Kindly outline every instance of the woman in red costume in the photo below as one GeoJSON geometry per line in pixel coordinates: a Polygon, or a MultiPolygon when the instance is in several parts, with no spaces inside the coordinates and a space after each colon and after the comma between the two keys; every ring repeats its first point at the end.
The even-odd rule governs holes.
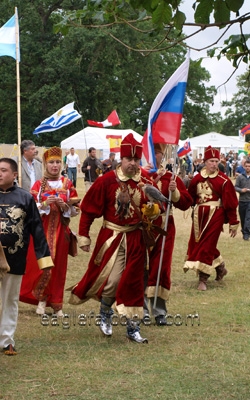
{"type": "Polygon", "coordinates": [[[36,201],[41,216],[46,237],[49,247],[52,259],[55,265],[48,284],[42,279],[40,270],[33,267],[36,262],[33,246],[31,242],[27,258],[27,265],[26,272],[23,278],[20,293],[20,301],[32,304],[38,304],[36,313],[41,315],[45,313],[45,307],[50,306],[58,316],[62,316],[63,295],[67,269],[67,263],[70,241],[70,229],[69,227],[70,217],[77,215],[77,210],[75,206],[79,201],[76,191],[71,181],[67,178],[60,175],[62,166],[62,152],[60,148],[56,147],[52,147],[45,152],[43,156],[44,168],[44,175],[42,179],[35,182],[31,189],[31,193],[36,201]],[[41,283],[40,293],[34,293],[38,281],[41,283]]]}

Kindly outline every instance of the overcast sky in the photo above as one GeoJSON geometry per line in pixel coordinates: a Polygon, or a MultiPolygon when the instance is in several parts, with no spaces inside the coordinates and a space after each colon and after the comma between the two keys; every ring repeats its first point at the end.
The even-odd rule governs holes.
{"type": "MultiPolygon", "coordinates": [[[[200,64],[209,71],[211,75],[211,79],[208,85],[214,85],[216,88],[225,82],[230,76],[234,69],[229,61],[225,59],[218,61],[215,59],[207,58],[200,64]]],[[[241,63],[240,67],[234,75],[226,85],[224,85],[218,89],[218,94],[215,98],[214,105],[211,109],[211,112],[219,112],[224,113],[226,109],[219,104],[224,100],[231,100],[233,94],[237,92],[236,81],[236,77],[246,72],[248,65],[244,63],[241,63]]],[[[214,43],[219,38],[223,31],[217,28],[210,28],[202,32],[187,40],[187,44],[197,49],[200,49],[214,43]]],[[[193,12],[192,5],[195,1],[191,0],[184,0],[183,4],[180,8],[187,16],[186,22],[193,22],[193,12]]],[[[191,59],[193,60],[206,56],[208,50],[200,51],[191,50],[191,59]]],[[[225,38],[228,38],[232,34],[240,34],[239,24],[236,26],[232,27],[226,34],[225,38]]],[[[249,8],[248,0],[245,0],[245,5],[240,10],[240,16],[250,11],[249,8]]],[[[246,35],[250,33],[250,21],[249,21],[243,25],[243,31],[246,35]]],[[[184,32],[187,36],[198,28],[193,28],[185,27],[184,32]]],[[[220,42],[213,47],[223,44],[224,40],[223,38],[220,42]]],[[[234,19],[236,14],[231,14],[234,19]]]]}

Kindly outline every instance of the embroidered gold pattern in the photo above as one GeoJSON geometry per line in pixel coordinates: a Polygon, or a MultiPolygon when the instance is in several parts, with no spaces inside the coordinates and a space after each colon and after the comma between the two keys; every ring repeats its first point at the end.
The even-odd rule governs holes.
{"type": "MultiPolygon", "coordinates": [[[[20,208],[15,206],[11,206],[13,207],[9,207],[5,208],[5,212],[8,217],[9,218],[1,218],[0,223],[1,230],[1,234],[10,234],[10,233],[15,236],[17,236],[17,239],[13,245],[13,247],[8,247],[7,250],[9,254],[13,254],[17,252],[19,247],[21,248],[24,246],[23,237],[24,224],[24,220],[26,216],[26,212],[20,208]]],[[[0,209],[0,212],[2,212],[2,209],[0,209]]]]}
{"type": "MultiPolygon", "coordinates": [[[[137,207],[141,206],[140,205],[141,199],[141,192],[138,187],[134,189],[129,185],[127,185],[130,198],[132,198],[137,207]]],[[[127,219],[133,217],[135,210],[134,212],[134,208],[130,202],[129,207],[127,214],[124,217],[124,219],[127,219]]],[[[119,194],[121,191],[121,187],[117,188],[115,195],[115,204],[114,206],[117,212],[118,206],[118,200],[119,194]]]]}
{"type": "Polygon", "coordinates": [[[206,181],[204,182],[202,182],[198,183],[197,188],[197,194],[199,198],[199,203],[201,204],[205,203],[211,199],[212,199],[213,195],[211,187],[210,187],[206,181]]]}

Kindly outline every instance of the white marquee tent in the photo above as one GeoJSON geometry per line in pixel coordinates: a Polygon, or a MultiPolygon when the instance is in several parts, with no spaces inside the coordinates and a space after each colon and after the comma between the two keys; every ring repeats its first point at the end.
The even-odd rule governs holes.
{"type": "Polygon", "coordinates": [[[103,158],[107,157],[110,151],[110,143],[108,138],[107,140],[107,135],[122,136],[122,139],[130,133],[133,133],[134,138],[140,143],[143,137],[131,129],[114,129],[91,127],[87,127],[82,130],[78,132],[67,138],[61,142],[61,149],[69,149],[73,147],[77,150],[85,150],[91,147],[95,147],[98,151],[99,150],[103,152],[103,158]]]}
{"type": "MultiPolygon", "coordinates": [[[[229,136],[223,135],[219,133],[213,132],[209,132],[211,133],[204,134],[190,139],[191,150],[197,150],[197,153],[201,153],[204,154],[204,150],[207,146],[211,145],[212,147],[219,148],[221,153],[226,153],[231,150],[236,151],[241,150],[239,149],[244,149],[244,143],[245,145],[244,139],[237,138],[234,136],[229,136]]],[[[179,146],[182,146],[186,140],[180,141],[179,146]]]]}

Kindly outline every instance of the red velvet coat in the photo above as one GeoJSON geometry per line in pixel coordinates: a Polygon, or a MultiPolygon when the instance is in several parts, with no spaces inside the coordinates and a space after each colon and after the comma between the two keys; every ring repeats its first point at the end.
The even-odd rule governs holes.
{"type": "MultiPolygon", "coordinates": [[[[175,178],[179,194],[178,199],[172,198],[174,199],[170,213],[167,226],[167,235],[165,239],[164,251],[162,261],[161,272],[158,291],[158,297],[168,300],[168,296],[171,285],[171,272],[172,256],[174,247],[175,235],[176,230],[175,229],[174,219],[172,209],[174,207],[184,211],[188,209],[192,204],[192,199],[187,190],[182,180],[178,177],[175,178]]],[[[149,272],[147,292],[147,297],[154,297],[157,278],[160,261],[161,249],[162,248],[163,236],[159,234],[156,244],[150,253],[149,258],[149,272]]],[[[169,184],[172,177],[172,173],[168,171],[165,171],[164,175],[158,180],[157,185],[165,197],[169,198],[169,184]]],[[[162,219],[162,228],[164,228],[165,222],[165,218],[162,219]]],[[[154,174],[153,179],[157,178],[157,174],[154,174]]]]}
{"type": "MultiPolygon", "coordinates": [[[[95,218],[103,217],[104,222],[99,234],[86,272],[78,284],[73,288],[70,300],[70,304],[79,304],[91,298],[100,300],[102,292],[114,264],[115,258],[120,244],[125,234],[126,240],[126,252],[125,267],[118,285],[116,293],[116,300],[118,311],[121,306],[124,313],[129,314],[128,309],[134,313],[141,313],[143,308],[144,287],[143,280],[146,249],[142,236],[142,231],[138,228],[134,229],[140,220],[132,204],[129,205],[128,214],[125,218],[121,218],[117,215],[118,203],[118,196],[121,190],[120,186],[117,180],[115,171],[111,171],[97,179],[87,192],[81,204],[81,215],[79,227],[79,234],[83,239],[88,241],[90,227],[95,218]],[[106,226],[106,221],[116,225],[106,226]],[[129,232],[123,232],[127,229],[133,229],[129,232]]],[[[117,167],[117,173],[120,180],[126,182],[131,197],[139,209],[148,201],[145,197],[143,192],[138,185],[139,182],[147,183],[151,182],[147,172],[141,170],[136,176],[131,179],[122,174],[121,168],[117,167]]]]}
{"type": "Polygon", "coordinates": [[[221,231],[222,233],[224,223],[228,223],[236,229],[239,223],[236,212],[238,204],[238,200],[236,194],[235,189],[230,179],[223,173],[217,170],[214,174],[207,176],[205,168],[192,179],[188,190],[193,200],[195,207],[193,222],[188,246],[187,257],[184,267],[184,271],[191,269],[209,274],[223,261],[222,256],[217,248],[217,244],[221,231]]]}

